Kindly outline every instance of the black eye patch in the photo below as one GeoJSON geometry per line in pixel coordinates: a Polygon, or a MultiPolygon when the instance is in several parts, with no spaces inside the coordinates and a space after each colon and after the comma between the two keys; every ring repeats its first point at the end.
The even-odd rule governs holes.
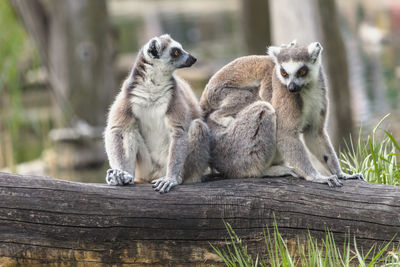
{"type": "Polygon", "coordinates": [[[304,66],[300,68],[297,72],[296,76],[299,77],[303,77],[307,75],[309,70],[307,66],[304,65],[304,66]]]}
{"type": "Polygon", "coordinates": [[[180,56],[182,52],[181,51],[179,48],[173,48],[171,51],[171,57],[176,58],[180,56]]]}

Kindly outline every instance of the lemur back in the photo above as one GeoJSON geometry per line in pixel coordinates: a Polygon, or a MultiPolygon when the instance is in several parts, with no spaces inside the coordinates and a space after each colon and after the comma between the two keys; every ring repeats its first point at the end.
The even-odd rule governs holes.
{"type": "Polygon", "coordinates": [[[152,38],[140,51],[131,73],[125,81],[120,92],[111,108],[105,133],[105,143],[111,169],[107,173],[106,181],[113,185],[119,185],[142,181],[148,182],[157,179],[154,183],[157,191],[167,192],[174,186],[183,181],[200,181],[201,176],[207,166],[208,158],[208,129],[206,125],[201,119],[200,107],[189,85],[183,80],[173,75],[175,68],[189,67],[197,60],[182,49],[181,45],[167,35],[152,38]],[[194,166],[189,170],[188,165],[194,166]]]}

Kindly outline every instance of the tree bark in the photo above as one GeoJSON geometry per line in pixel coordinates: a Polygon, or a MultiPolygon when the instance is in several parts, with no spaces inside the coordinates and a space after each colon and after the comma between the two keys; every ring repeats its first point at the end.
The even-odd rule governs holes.
{"type": "Polygon", "coordinates": [[[318,0],[318,8],[320,16],[322,31],[323,34],[322,39],[324,46],[325,53],[328,59],[326,64],[325,64],[329,79],[330,96],[333,104],[333,108],[331,111],[331,120],[333,123],[332,127],[336,137],[334,141],[336,148],[340,146],[344,148],[344,141],[350,144],[350,135],[354,138],[354,129],[353,116],[351,106],[352,102],[351,99],[349,77],[349,71],[347,59],[347,53],[343,38],[341,33],[337,9],[334,0],[318,0]]]}
{"type": "MultiPolygon", "coordinates": [[[[227,233],[222,219],[229,223],[241,238],[247,243],[250,253],[265,253],[263,230],[273,226],[274,216],[280,232],[285,238],[292,239],[298,236],[303,240],[309,232],[318,239],[324,236],[325,227],[332,231],[337,245],[341,246],[347,233],[351,234],[350,241],[355,235],[358,247],[369,248],[372,244],[391,240],[400,230],[400,191],[397,187],[373,184],[357,181],[345,181],[342,188],[330,188],[325,185],[312,183],[299,179],[287,178],[222,180],[205,183],[178,186],[168,194],[157,194],[148,184],[122,187],[71,182],[42,177],[23,176],[4,173],[0,173],[0,265],[32,265],[36,264],[83,265],[120,264],[170,266],[197,266],[222,264],[209,245],[223,246],[227,233]]],[[[398,234],[394,241],[400,241],[398,234]]]]}
{"type": "Polygon", "coordinates": [[[243,31],[245,47],[247,51],[246,52],[251,55],[265,55],[267,46],[271,45],[270,15],[269,6],[269,0],[241,0],[242,29],[243,31]]]}

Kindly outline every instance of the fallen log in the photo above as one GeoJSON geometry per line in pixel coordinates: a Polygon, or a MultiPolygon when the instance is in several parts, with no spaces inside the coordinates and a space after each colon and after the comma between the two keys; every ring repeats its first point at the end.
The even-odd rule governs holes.
{"type": "MultiPolygon", "coordinates": [[[[348,231],[355,236],[360,247],[366,247],[390,240],[400,231],[400,191],[398,187],[372,184],[358,181],[344,181],[343,188],[330,188],[325,185],[312,183],[299,179],[289,178],[220,180],[201,184],[183,185],[177,187],[167,194],[156,193],[149,184],[120,187],[114,187],[102,184],[88,184],[65,181],[44,177],[24,176],[5,173],[0,173],[0,266],[27,265],[77,265],[128,264],[140,266],[146,265],[195,266],[212,265],[217,266],[222,263],[210,247],[210,243],[221,246],[228,235],[222,219],[230,223],[240,237],[246,241],[252,253],[263,252],[263,230],[273,226],[274,215],[281,234],[286,238],[305,237],[309,231],[314,237],[323,238],[325,227],[331,230],[338,244],[342,243],[348,231]]],[[[399,234],[394,239],[400,241],[399,234]]]]}

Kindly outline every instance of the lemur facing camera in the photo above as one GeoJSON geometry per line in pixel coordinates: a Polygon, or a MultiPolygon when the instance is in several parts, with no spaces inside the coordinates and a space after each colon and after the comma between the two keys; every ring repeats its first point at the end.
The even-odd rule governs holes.
{"type": "Polygon", "coordinates": [[[189,85],[183,80],[173,74],[176,69],[193,66],[197,59],[185,51],[179,43],[175,41],[167,34],[151,39],[139,52],[135,63],[129,75],[123,84],[121,90],[111,107],[105,132],[105,146],[111,168],[107,171],[106,182],[111,185],[120,185],[131,184],[135,181],[152,182],[155,190],[162,193],[167,192],[173,187],[183,182],[198,182],[208,165],[209,155],[209,131],[207,126],[201,119],[201,110],[198,102],[189,85]]]}
{"type": "Polygon", "coordinates": [[[201,97],[200,104],[203,110],[213,138],[211,142],[211,167],[225,176],[234,178],[293,175],[302,177],[309,181],[327,184],[331,187],[343,185],[339,179],[364,179],[360,174],[348,175],[340,169],[339,162],[326,131],[327,101],[327,90],[321,65],[321,57],[322,47],[317,41],[307,46],[298,46],[294,41],[288,45],[283,45],[279,47],[272,47],[268,49],[269,56],[250,56],[239,58],[225,66],[212,77],[201,97]],[[331,176],[325,176],[319,173],[313,165],[309,156],[307,149],[330,171],[331,176]]]}

